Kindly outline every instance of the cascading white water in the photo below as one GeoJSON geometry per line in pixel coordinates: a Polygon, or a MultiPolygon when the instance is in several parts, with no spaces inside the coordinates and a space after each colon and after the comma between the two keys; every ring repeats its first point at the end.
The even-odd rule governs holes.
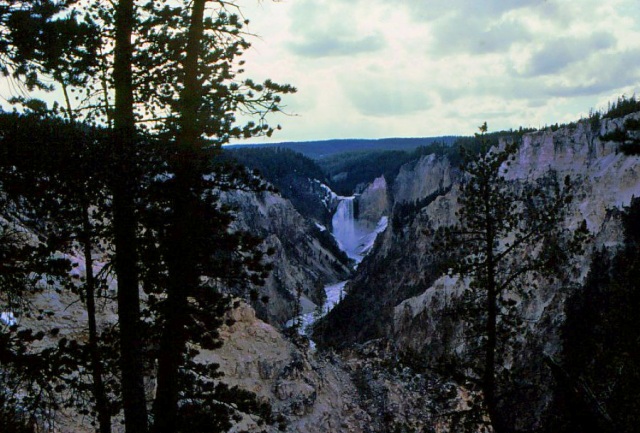
{"type": "Polygon", "coordinates": [[[354,213],[354,197],[343,197],[339,203],[335,213],[332,219],[333,235],[342,250],[351,258],[360,263],[362,256],[359,250],[361,246],[361,239],[364,233],[358,228],[354,213]]]}
{"type": "MultiPolygon", "coordinates": [[[[359,225],[355,218],[354,205],[355,196],[349,197],[339,197],[340,201],[332,218],[333,234],[341,250],[356,262],[356,266],[361,262],[364,256],[372,247],[377,235],[386,229],[388,218],[383,216],[374,230],[366,230],[359,225]]],[[[348,281],[343,281],[338,283],[325,286],[325,292],[327,296],[326,303],[315,311],[306,311],[300,316],[301,328],[299,332],[306,335],[308,327],[312,325],[317,319],[325,314],[341,300],[344,294],[344,289],[348,281]]],[[[297,318],[293,318],[286,323],[286,327],[293,326],[297,318]]],[[[313,341],[310,347],[314,347],[313,341]]]]}

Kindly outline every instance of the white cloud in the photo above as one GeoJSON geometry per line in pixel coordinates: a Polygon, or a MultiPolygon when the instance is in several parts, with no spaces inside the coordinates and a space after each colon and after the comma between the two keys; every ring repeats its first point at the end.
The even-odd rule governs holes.
{"type": "Polygon", "coordinates": [[[293,53],[299,56],[306,57],[352,56],[361,53],[366,53],[377,52],[384,46],[384,42],[380,35],[372,35],[354,39],[328,36],[322,36],[311,38],[301,42],[293,42],[288,45],[293,53]]]}
{"type": "Polygon", "coordinates": [[[432,106],[428,96],[419,82],[412,82],[394,75],[392,71],[381,70],[376,73],[366,72],[355,75],[349,75],[341,78],[342,90],[355,109],[364,116],[379,117],[396,117],[426,110],[432,106]]]}
{"type": "Polygon", "coordinates": [[[488,119],[491,129],[541,125],[574,119],[620,94],[640,88],[640,13],[636,0],[583,0],[576,2],[561,0],[451,0],[447,2],[431,2],[371,0],[286,0],[278,2],[247,0],[246,14],[253,22],[251,30],[263,36],[247,57],[247,75],[295,84],[300,93],[287,98],[289,109],[300,116],[278,118],[285,128],[274,140],[295,140],[343,137],[422,136],[445,134],[472,134],[481,122],[488,119]]]}
{"type": "Polygon", "coordinates": [[[374,53],[384,47],[384,39],[379,30],[366,28],[358,14],[358,10],[352,4],[326,0],[299,0],[292,7],[290,13],[291,22],[290,27],[292,40],[286,44],[294,55],[305,57],[347,56],[363,53],[374,53]]]}

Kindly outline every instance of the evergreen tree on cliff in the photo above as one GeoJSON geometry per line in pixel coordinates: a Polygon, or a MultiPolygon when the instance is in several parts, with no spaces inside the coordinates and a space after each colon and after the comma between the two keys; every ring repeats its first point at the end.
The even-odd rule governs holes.
{"type": "MultiPolygon", "coordinates": [[[[2,115],[2,184],[5,202],[2,210],[5,217],[12,218],[10,209],[22,216],[28,215],[48,230],[42,232],[37,247],[29,242],[24,243],[33,250],[27,261],[22,258],[26,274],[42,275],[35,261],[51,261],[55,252],[66,251],[74,236],[84,245],[88,270],[92,267],[90,252],[95,234],[89,219],[89,207],[95,204],[101,193],[89,179],[98,177],[87,169],[87,143],[93,139],[72,125],[49,116],[57,111],[57,103],[50,112],[45,103],[28,97],[28,90],[54,90],[51,80],[64,88],[68,107],[67,86],[84,86],[89,82],[97,64],[95,55],[99,40],[96,26],[84,19],[73,9],[78,2],[42,0],[37,2],[0,1],[0,26],[2,30],[0,41],[0,71],[24,91],[12,98],[11,102],[23,104],[33,114],[28,116],[2,115]]],[[[97,334],[95,324],[94,290],[96,285],[92,274],[89,270],[84,286],[89,320],[89,344],[93,356],[89,369],[93,371],[94,398],[98,401],[97,409],[100,414],[101,431],[106,433],[109,428],[100,361],[97,355],[97,334]]],[[[40,386],[40,393],[46,393],[55,386],[58,391],[65,387],[61,382],[69,371],[46,364],[61,363],[59,356],[66,350],[61,344],[57,360],[52,357],[50,348],[28,356],[38,368],[20,368],[21,355],[13,357],[13,361],[4,363],[4,369],[12,368],[25,378],[31,375],[36,382],[49,381],[51,385],[40,386]],[[53,375],[45,373],[53,369],[57,372],[53,375]]],[[[28,302],[6,285],[1,283],[3,299],[21,299],[21,305],[7,305],[8,310],[29,317],[31,310],[23,308],[28,302]]],[[[59,260],[56,284],[70,289],[76,285],[70,281],[69,263],[59,260]]],[[[27,352],[28,338],[3,340],[3,348],[9,350],[19,342],[23,352],[27,352]]],[[[38,399],[28,395],[23,399],[31,402],[30,406],[23,401],[18,404],[25,410],[29,407],[40,410],[38,399]]],[[[64,361],[77,366],[83,363],[76,354],[64,361]]],[[[52,398],[47,404],[49,408],[56,408],[59,398],[52,398]]],[[[18,254],[2,261],[21,260],[18,254]]],[[[29,289],[37,292],[40,288],[32,284],[29,289]]],[[[73,121],[72,112],[67,110],[68,120],[73,121]]],[[[20,335],[30,330],[21,329],[16,334],[20,335]]],[[[9,401],[19,401],[15,396],[9,401]]],[[[41,278],[53,280],[50,276],[41,278]]],[[[25,277],[22,281],[33,280],[25,277]]]]}
{"type": "Polygon", "coordinates": [[[603,248],[594,254],[586,281],[565,303],[566,319],[562,329],[563,345],[562,358],[556,376],[558,385],[555,397],[555,413],[550,427],[552,431],[561,433],[578,432],[614,432],[629,433],[637,431],[640,420],[640,402],[637,398],[637,391],[640,386],[640,345],[638,339],[640,300],[640,199],[635,198],[621,215],[625,230],[625,242],[623,246],[603,248]]]}
{"type": "Polygon", "coordinates": [[[504,424],[500,413],[501,401],[497,380],[506,347],[515,342],[509,340],[518,328],[517,306],[531,295],[540,276],[550,272],[570,254],[567,246],[560,247],[560,223],[569,195],[569,182],[567,178],[562,186],[553,178],[541,180],[536,186],[530,187],[505,179],[518,147],[518,143],[506,143],[503,148],[490,148],[485,137],[487,126],[485,122],[476,137],[483,144],[479,155],[464,154],[463,177],[458,200],[460,206],[458,225],[447,230],[446,239],[458,249],[457,261],[452,265],[452,271],[470,278],[470,291],[465,294],[475,310],[472,334],[478,335],[482,358],[478,374],[480,386],[483,392],[485,407],[494,430],[498,433],[510,431],[510,427],[504,424]]]}
{"type": "MultiPolygon", "coordinates": [[[[159,95],[152,95],[153,88],[148,88],[153,109],[162,108],[170,114],[159,130],[160,135],[174,142],[174,147],[169,153],[169,168],[174,177],[168,182],[170,211],[164,254],[168,271],[166,302],[162,303],[160,311],[163,325],[159,347],[157,392],[153,407],[154,417],[153,432],[190,431],[195,423],[193,410],[187,419],[180,403],[182,371],[184,367],[187,344],[193,337],[189,319],[193,317],[193,303],[225,302],[214,293],[202,286],[201,277],[217,279],[234,275],[232,261],[243,261],[240,256],[229,257],[227,276],[221,275],[208,256],[228,253],[219,233],[208,233],[203,228],[216,223],[212,211],[218,215],[218,231],[224,232],[230,221],[205,192],[213,186],[206,181],[211,169],[210,160],[224,143],[232,137],[271,134],[272,130],[264,121],[265,113],[279,110],[280,97],[276,94],[294,91],[291,86],[280,86],[270,81],[259,85],[247,79],[241,87],[233,83],[235,58],[249,45],[239,34],[243,24],[226,6],[204,0],[197,0],[174,8],[166,6],[161,10],[148,10],[150,18],[142,24],[150,43],[145,56],[151,59],[162,59],[153,74],[163,71],[171,73],[159,75],[173,77],[173,82],[162,83],[163,92],[159,95]],[[234,114],[240,107],[261,115],[259,124],[249,123],[242,128],[234,126],[234,114]],[[207,3],[217,4],[207,12],[207,3]]],[[[256,244],[244,235],[231,240],[234,249],[243,250],[250,256],[256,252],[247,250],[247,246],[256,244]]],[[[237,180],[232,177],[224,180],[219,178],[213,180],[228,189],[237,180]]]]}

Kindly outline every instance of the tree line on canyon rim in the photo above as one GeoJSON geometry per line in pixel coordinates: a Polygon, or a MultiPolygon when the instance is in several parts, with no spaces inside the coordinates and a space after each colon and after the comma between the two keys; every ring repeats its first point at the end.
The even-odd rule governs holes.
{"type": "MultiPolygon", "coordinates": [[[[164,5],[148,2],[135,9],[134,1],[92,2],[84,8],[79,1],[57,2],[49,0],[27,3],[10,0],[0,2],[0,70],[28,90],[52,90],[54,84],[62,90],[63,101],[48,108],[44,102],[19,95],[12,101],[25,107],[26,114],[4,113],[0,116],[0,210],[0,275],[2,308],[42,325],[30,329],[21,327],[8,315],[0,327],[1,391],[0,424],[16,431],[32,431],[32,423],[64,405],[94,419],[97,432],[110,433],[114,416],[123,412],[126,432],[226,431],[245,412],[266,423],[280,422],[252,394],[222,385],[216,366],[196,362],[197,348],[214,349],[221,345],[217,331],[232,301],[218,290],[219,286],[232,287],[241,294],[247,282],[259,283],[268,271],[260,241],[249,234],[228,231],[234,215],[218,201],[220,191],[239,189],[260,191],[266,188],[255,176],[230,163],[216,163],[220,146],[233,138],[273,134],[265,116],[281,109],[280,95],[296,91],[292,86],[236,80],[242,63],[237,59],[249,46],[242,33],[244,23],[233,4],[202,0],[164,5]],[[25,294],[46,290],[77,297],[87,310],[87,339],[58,338],[62,330],[47,326],[52,311],[32,309],[25,294]],[[106,285],[108,271],[117,276],[118,327],[99,328],[96,304],[109,295],[106,285]],[[144,380],[146,376],[156,379],[157,390],[148,414],[144,380]],[[237,111],[253,112],[259,121],[236,126],[237,111]],[[70,261],[75,252],[82,252],[84,263],[70,261]],[[80,280],[75,267],[84,267],[87,276],[80,280]],[[105,272],[94,272],[94,266],[106,262],[105,272]],[[42,340],[56,343],[36,350],[42,340]],[[204,13],[208,4],[214,7],[211,17],[204,13]]],[[[497,226],[484,232],[478,245],[469,225],[442,238],[453,243],[458,235],[472,235],[469,245],[487,253],[481,262],[464,263],[486,298],[483,379],[489,414],[496,419],[492,357],[499,339],[492,307],[509,281],[499,282],[491,270],[492,242],[499,235],[497,226]]],[[[482,152],[468,161],[470,170],[478,166],[480,183],[469,183],[468,188],[499,188],[483,203],[473,203],[473,193],[462,213],[480,225],[477,209],[493,207],[508,228],[518,226],[498,204],[502,187],[495,171],[506,154],[482,152]]],[[[612,281],[624,274],[621,263],[633,262],[632,246],[627,256],[618,256],[607,264],[612,281]]],[[[528,206],[529,216],[536,213],[553,230],[556,210],[528,206]]],[[[578,352],[571,360],[593,376],[598,368],[578,352]]],[[[594,294],[605,297],[606,281],[591,281],[594,294]]],[[[553,189],[549,204],[562,202],[562,189],[553,189]]],[[[629,287],[620,282],[620,300],[633,295],[629,287]]],[[[631,323],[607,323],[607,334],[631,323]]],[[[538,193],[530,192],[528,204],[544,202],[538,193]]],[[[546,251],[551,255],[571,251],[568,247],[546,251]]],[[[529,263],[540,273],[548,263],[529,263]]],[[[602,335],[593,335],[593,346],[600,347],[602,335]]],[[[497,224],[499,217],[493,213],[487,221],[497,224]]],[[[598,362],[606,363],[607,354],[602,352],[598,362]]]]}
{"type": "MultiPolygon", "coordinates": [[[[90,318],[88,343],[64,339],[37,354],[26,350],[35,341],[57,335],[61,330],[40,325],[40,333],[17,327],[3,327],[0,357],[4,366],[1,422],[6,425],[29,412],[12,412],[15,407],[38,409],[60,405],[77,405],[79,413],[105,412],[108,419],[120,410],[120,379],[112,374],[118,367],[117,333],[112,329],[95,328],[95,293],[106,295],[105,275],[93,275],[91,257],[111,254],[103,246],[112,242],[113,222],[110,184],[115,173],[109,160],[113,144],[108,131],[83,127],[58,118],[39,115],[4,114],[0,116],[0,177],[4,220],[0,228],[1,273],[4,308],[45,322],[50,311],[30,311],[21,295],[25,291],[42,290],[41,277],[56,290],[72,293],[85,304],[90,318]],[[84,282],[70,277],[71,264],[55,252],[71,252],[84,249],[87,273],[84,282]],[[29,226],[38,238],[35,243],[18,226],[29,226]],[[29,398],[20,400],[12,391],[21,387],[29,398]],[[68,400],[58,400],[66,392],[68,400]]],[[[516,198],[497,169],[513,154],[515,144],[500,153],[488,153],[488,141],[484,141],[484,152],[468,157],[465,170],[478,180],[464,185],[469,191],[462,200],[461,219],[467,222],[444,233],[441,240],[450,244],[442,249],[458,252],[448,264],[457,272],[473,275],[487,309],[478,304],[479,298],[469,299],[468,313],[484,318],[475,323],[486,337],[484,349],[493,353],[519,328],[517,323],[498,329],[496,321],[489,318],[491,304],[514,308],[506,292],[528,295],[520,286],[510,287],[510,279],[521,271],[547,273],[564,260],[573,249],[554,232],[568,191],[550,180],[516,198]],[[520,255],[499,257],[511,264],[503,267],[496,259],[494,272],[486,256],[498,253],[485,247],[495,244],[490,238],[521,229],[531,230],[516,237],[512,252],[540,241],[545,247],[543,254],[530,261],[511,262],[520,255]],[[490,302],[488,286],[496,290],[490,302]],[[521,226],[524,217],[533,223],[521,226]]],[[[637,201],[626,218],[628,244],[624,251],[613,256],[603,250],[595,259],[585,294],[576,294],[565,330],[567,363],[590,377],[590,383],[604,389],[621,378],[611,362],[631,373],[623,389],[615,388],[608,409],[629,427],[637,420],[620,408],[634,409],[633,401],[626,398],[638,372],[630,330],[638,324],[632,310],[637,304],[637,208],[637,201]],[[590,297],[605,300],[606,311],[595,310],[590,297]],[[608,374],[605,384],[595,376],[604,367],[608,374]],[[611,336],[625,349],[621,354],[612,344],[611,336]],[[591,350],[584,349],[585,337],[591,350]]],[[[135,198],[138,221],[140,281],[148,298],[141,314],[141,338],[144,343],[143,360],[145,374],[149,374],[159,353],[163,322],[162,293],[168,282],[167,249],[172,248],[167,188],[169,178],[167,144],[151,140],[137,147],[138,186],[135,198]]],[[[198,248],[208,256],[199,258],[204,273],[212,280],[259,280],[267,269],[261,268],[258,241],[245,234],[228,235],[225,230],[231,217],[210,202],[201,204],[204,232],[197,233],[206,243],[198,248]],[[248,255],[234,255],[238,243],[247,248],[248,255]]],[[[257,405],[249,394],[196,381],[196,374],[218,379],[215,369],[184,359],[185,374],[180,383],[191,406],[181,402],[177,431],[219,431],[228,428],[225,402],[240,400],[239,410],[261,413],[265,420],[273,421],[266,406],[257,405]]],[[[191,295],[198,304],[190,304],[184,331],[190,340],[204,348],[218,347],[215,330],[229,301],[205,285],[191,295]],[[201,335],[196,329],[210,329],[210,335],[201,335]]],[[[558,426],[582,425],[591,413],[583,395],[570,393],[571,383],[558,389],[558,426]],[[587,418],[575,417],[577,406],[587,418]]],[[[234,167],[209,165],[207,172],[219,174],[198,188],[199,192],[238,186],[221,180],[234,167]]],[[[474,365],[477,371],[497,371],[496,367],[474,365]]],[[[482,387],[495,386],[488,372],[482,387]]],[[[247,188],[253,178],[247,178],[242,187],[247,188]]],[[[262,186],[254,183],[251,189],[260,190],[262,186]]],[[[478,357],[480,364],[490,357],[478,357]]],[[[109,423],[102,419],[100,429],[109,423]]]]}

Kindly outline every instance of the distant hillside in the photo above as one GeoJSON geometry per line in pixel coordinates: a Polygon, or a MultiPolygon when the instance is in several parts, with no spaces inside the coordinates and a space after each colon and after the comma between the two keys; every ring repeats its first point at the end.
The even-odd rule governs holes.
{"type": "Polygon", "coordinates": [[[331,216],[329,209],[322,203],[323,191],[318,191],[321,185],[311,180],[316,179],[321,182],[328,183],[327,176],[314,160],[290,149],[278,147],[253,147],[239,146],[230,149],[225,147],[224,155],[253,170],[258,170],[261,175],[278,189],[282,196],[290,200],[299,212],[304,216],[313,219],[326,225],[330,222],[331,216]]]}
{"type": "MultiPolygon", "coordinates": [[[[339,195],[350,196],[382,174],[391,186],[401,166],[411,161],[417,161],[421,156],[430,154],[445,155],[454,166],[460,162],[460,146],[473,153],[479,150],[475,137],[445,137],[367,140],[363,139],[318,141],[310,142],[225,146],[226,154],[233,157],[240,163],[252,169],[258,169],[265,178],[279,189],[285,197],[293,201],[300,212],[319,221],[326,220],[327,216],[323,216],[310,211],[301,198],[312,192],[308,187],[306,179],[317,179],[328,185],[339,195]],[[325,152],[322,157],[312,157],[321,153],[325,152]]],[[[522,129],[515,131],[498,131],[487,134],[486,138],[496,145],[500,137],[509,137],[518,140],[529,129],[522,129]]]]}
{"type": "Polygon", "coordinates": [[[318,159],[339,153],[360,151],[367,150],[397,150],[410,151],[418,147],[428,145],[438,141],[447,144],[452,144],[458,138],[454,136],[443,136],[441,137],[407,138],[360,139],[338,139],[319,141],[271,143],[265,144],[247,144],[224,146],[228,148],[278,148],[287,148],[301,153],[306,156],[314,159],[318,159]]]}

